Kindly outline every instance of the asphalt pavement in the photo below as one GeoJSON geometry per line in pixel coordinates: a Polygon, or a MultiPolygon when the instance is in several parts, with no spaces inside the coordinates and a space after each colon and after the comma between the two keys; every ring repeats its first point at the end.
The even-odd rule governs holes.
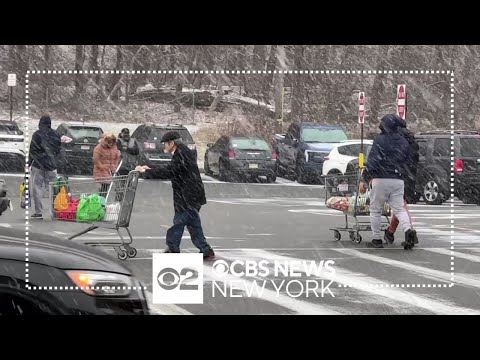
{"type": "MultiPolygon", "coordinates": [[[[231,264],[235,261],[266,261],[270,263],[301,260],[334,260],[335,274],[324,273],[320,276],[312,276],[302,269],[301,277],[293,279],[285,274],[272,274],[265,278],[243,276],[239,277],[220,277],[212,266],[214,262],[204,262],[204,304],[151,305],[152,311],[161,314],[480,314],[480,213],[477,205],[465,205],[458,201],[437,206],[428,206],[422,203],[410,206],[420,243],[411,251],[405,251],[399,243],[403,240],[398,233],[395,242],[382,249],[367,249],[364,244],[372,239],[369,232],[362,232],[363,241],[358,244],[352,242],[344,231],[341,241],[334,241],[332,227],[345,226],[344,214],[325,207],[324,188],[317,185],[302,185],[280,178],[276,184],[224,183],[203,175],[209,204],[200,210],[205,233],[219,260],[231,264]],[[325,281],[324,286],[333,281],[326,289],[308,289],[307,282],[312,279],[325,281]]],[[[142,180],[137,189],[130,227],[138,253],[136,257],[124,261],[145,284],[150,298],[152,290],[152,255],[165,249],[165,235],[172,222],[173,214],[171,185],[167,180],[142,180]]],[[[29,221],[29,231],[46,233],[65,238],[85,229],[88,225],[46,219],[29,221]]],[[[0,226],[25,228],[25,211],[19,208],[18,188],[22,178],[18,176],[0,176],[6,180],[14,201],[14,212],[7,211],[0,218],[0,226]]],[[[82,242],[118,241],[118,234],[112,229],[98,229],[72,240],[82,242]]],[[[71,177],[72,191],[83,191],[90,187],[89,179],[71,177]]],[[[182,251],[196,253],[187,231],[182,242],[182,251]]],[[[101,246],[107,253],[116,254],[111,246],[101,246]]],[[[44,204],[48,209],[48,198],[44,204]]],[[[349,217],[350,226],[354,219],[349,217]]]]}

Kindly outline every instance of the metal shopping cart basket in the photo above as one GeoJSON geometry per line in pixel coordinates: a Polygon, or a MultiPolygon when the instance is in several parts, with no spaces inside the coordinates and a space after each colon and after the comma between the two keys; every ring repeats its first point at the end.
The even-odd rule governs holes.
{"type": "MultiPolygon", "coordinates": [[[[371,231],[371,225],[369,220],[361,220],[358,218],[370,216],[369,205],[369,190],[364,194],[359,194],[359,187],[361,180],[361,170],[342,175],[329,175],[325,176],[325,202],[329,208],[336,208],[344,213],[345,217],[345,227],[333,227],[329,229],[333,231],[335,241],[341,240],[341,232],[348,232],[352,242],[359,244],[362,240],[360,233],[362,231],[371,231]],[[354,223],[351,227],[349,226],[348,217],[353,217],[354,223]],[[338,207],[332,206],[333,203],[340,204],[338,207]]],[[[391,209],[386,203],[382,212],[382,216],[386,218],[386,222],[382,224],[382,231],[386,230],[390,223],[389,216],[391,216],[391,209]]]]}
{"type": "Polygon", "coordinates": [[[55,202],[56,197],[61,195],[60,189],[53,189],[64,185],[59,185],[54,182],[50,182],[50,203],[51,215],[53,220],[85,223],[91,226],[67,238],[71,240],[99,228],[116,230],[120,238],[120,242],[85,242],[85,244],[97,246],[109,246],[113,245],[119,259],[124,260],[129,257],[132,258],[136,256],[137,250],[131,246],[133,239],[129,228],[130,220],[135,198],[136,190],[140,175],[138,171],[130,171],[128,175],[118,175],[118,170],[122,164],[120,164],[111,179],[83,180],[69,181],[67,187],[69,191],[66,199],[60,208],[55,202]],[[85,216],[81,220],[79,214],[80,209],[79,207],[81,200],[90,198],[101,201],[103,210],[99,211],[100,215],[93,220],[91,219],[84,220],[85,216]],[[119,229],[124,227],[128,235],[129,240],[125,241],[119,229]],[[102,183],[109,183],[106,195],[100,191],[102,183]],[[104,195],[99,198],[97,196],[104,195]]]}

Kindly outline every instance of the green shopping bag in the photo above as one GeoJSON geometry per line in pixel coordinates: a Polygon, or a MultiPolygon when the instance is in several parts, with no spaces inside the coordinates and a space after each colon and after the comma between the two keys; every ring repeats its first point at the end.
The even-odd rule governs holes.
{"type": "Polygon", "coordinates": [[[97,194],[85,195],[87,194],[82,194],[81,198],[78,205],[76,215],[76,222],[87,222],[100,221],[104,219],[105,213],[105,204],[106,200],[102,197],[97,194]]]}
{"type": "Polygon", "coordinates": [[[66,194],[70,192],[68,180],[68,177],[64,176],[58,176],[53,182],[53,195],[54,197],[57,196],[60,191],[62,187],[65,187],[66,194]]]}

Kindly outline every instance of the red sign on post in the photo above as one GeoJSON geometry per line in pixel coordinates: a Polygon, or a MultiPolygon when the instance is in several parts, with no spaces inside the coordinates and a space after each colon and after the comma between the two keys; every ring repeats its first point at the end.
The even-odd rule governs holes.
{"type": "Polygon", "coordinates": [[[365,96],[364,92],[360,92],[359,94],[358,101],[359,106],[358,115],[358,121],[361,125],[362,124],[364,123],[365,113],[365,96]]]}
{"type": "Polygon", "coordinates": [[[406,84],[402,84],[397,86],[397,115],[398,115],[403,119],[405,119],[406,115],[406,84]]]}

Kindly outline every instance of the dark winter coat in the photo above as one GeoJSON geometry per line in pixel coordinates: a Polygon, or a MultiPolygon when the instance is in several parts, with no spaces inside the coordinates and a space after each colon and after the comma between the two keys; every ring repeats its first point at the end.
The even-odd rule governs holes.
{"type": "Polygon", "coordinates": [[[28,165],[30,165],[41,170],[50,171],[56,170],[58,165],[59,156],[61,148],[61,138],[58,132],[52,129],[51,128],[51,121],[49,117],[41,117],[39,124],[39,130],[35,131],[32,137],[29,152],[29,158],[28,165]]]}
{"type": "Polygon", "coordinates": [[[137,142],[134,138],[129,138],[128,141],[120,137],[117,140],[117,147],[121,154],[122,161],[122,165],[120,171],[123,173],[127,173],[135,168],[138,164],[139,147],[137,142]]]}
{"type": "Polygon", "coordinates": [[[366,170],[363,174],[367,181],[371,178],[405,179],[406,175],[406,164],[409,157],[409,142],[398,132],[398,125],[395,119],[395,115],[387,115],[382,118],[380,127],[382,131],[374,140],[366,165],[366,170]]]}
{"type": "Polygon", "coordinates": [[[179,144],[173,155],[171,163],[169,164],[168,175],[172,183],[174,206],[176,212],[182,212],[188,209],[193,209],[200,210],[201,206],[207,204],[204,187],[194,154],[185,144],[179,144]]]}

